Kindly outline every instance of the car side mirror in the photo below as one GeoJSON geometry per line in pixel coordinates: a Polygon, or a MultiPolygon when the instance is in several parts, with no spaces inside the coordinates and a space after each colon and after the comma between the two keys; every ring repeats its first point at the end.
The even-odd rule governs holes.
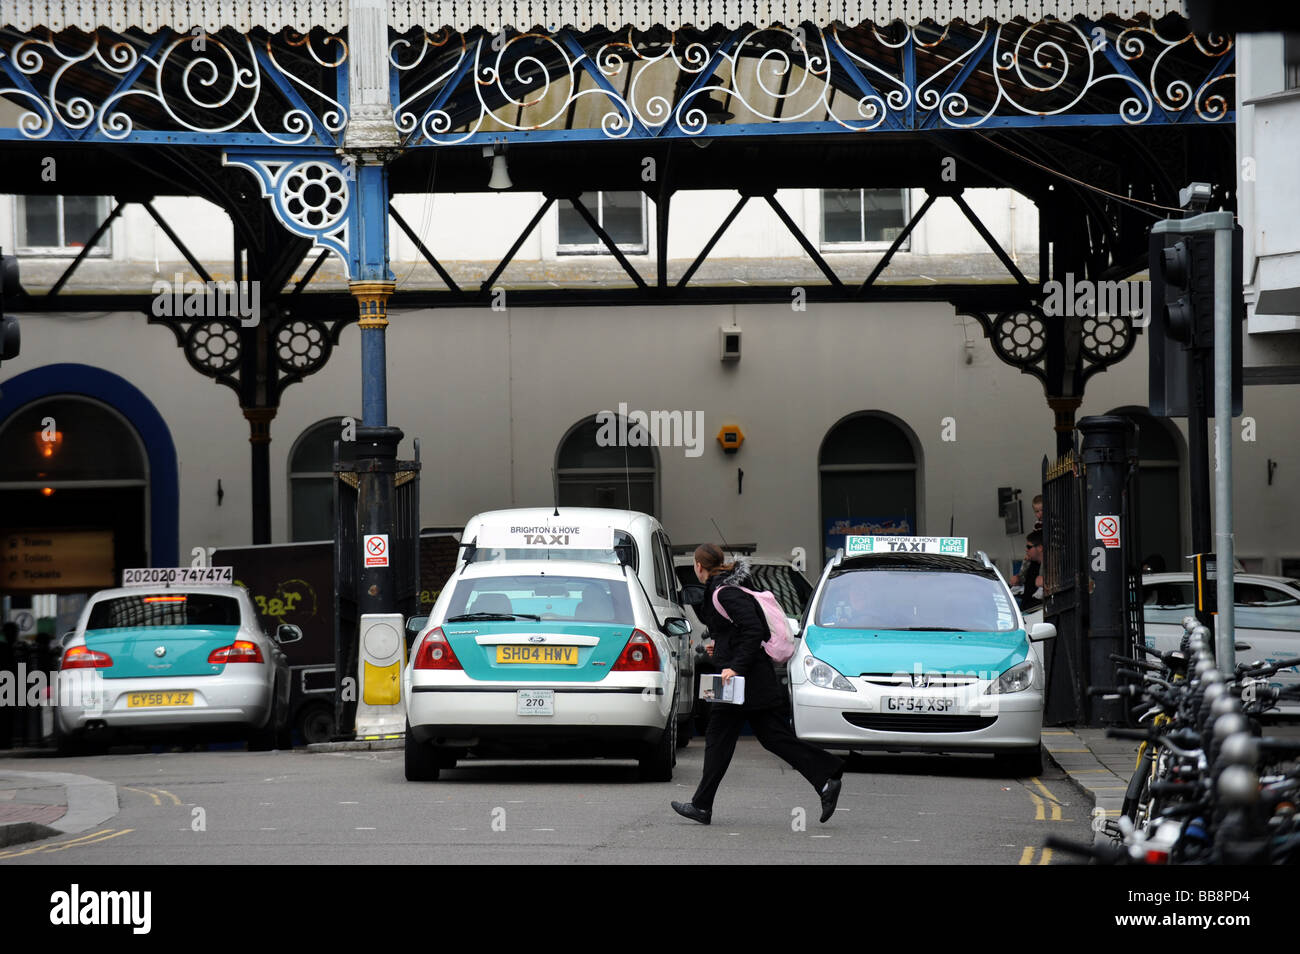
{"type": "Polygon", "coordinates": [[[1056,627],[1050,623],[1042,622],[1031,625],[1028,636],[1031,641],[1042,641],[1056,637],[1057,633],[1056,627]]]}
{"type": "Polygon", "coordinates": [[[292,624],[281,624],[276,631],[276,641],[282,644],[296,642],[303,639],[303,632],[299,626],[292,624]]]}
{"type": "Polygon", "coordinates": [[[426,625],[429,617],[427,616],[413,616],[408,619],[406,625],[406,630],[412,634],[418,635],[426,625]]]}
{"type": "Polygon", "coordinates": [[[705,587],[701,584],[696,583],[683,586],[681,593],[681,597],[683,605],[696,606],[703,602],[707,591],[705,587]]]}
{"type": "Polygon", "coordinates": [[[663,629],[668,635],[682,637],[689,636],[692,631],[691,623],[685,618],[667,618],[663,624],[663,629]]]}

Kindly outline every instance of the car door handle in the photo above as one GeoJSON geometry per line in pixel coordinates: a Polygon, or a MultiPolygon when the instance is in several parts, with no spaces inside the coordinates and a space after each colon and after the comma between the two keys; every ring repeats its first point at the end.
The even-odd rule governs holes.
{"type": "Polygon", "coordinates": [[[1237,650],[1249,650],[1252,648],[1251,644],[1241,643],[1236,643],[1234,648],[1237,650]]]}

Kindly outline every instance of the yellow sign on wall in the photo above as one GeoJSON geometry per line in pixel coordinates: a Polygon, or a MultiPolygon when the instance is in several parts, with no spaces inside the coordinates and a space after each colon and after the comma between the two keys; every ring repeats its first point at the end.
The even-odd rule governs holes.
{"type": "Polygon", "coordinates": [[[23,592],[90,591],[116,585],[112,531],[23,530],[4,532],[0,539],[0,592],[23,592]]]}

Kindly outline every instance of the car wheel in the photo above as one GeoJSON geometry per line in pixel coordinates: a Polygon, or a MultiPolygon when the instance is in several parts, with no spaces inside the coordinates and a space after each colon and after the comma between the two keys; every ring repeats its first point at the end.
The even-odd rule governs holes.
{"type": "Polygon", "coordinates": [[[688,716],[687,718],[678,720],[676,744],[677,749],[682,749],[688,746],[693,736],[693,716],[688,716]]]}
{"type": "Polygon", "coordinates": [[[300,709],[296,722],[296,726],[305,744],[309,745],[331,741],[335,733],[333,707],[320,702],[308,704],[300,709]]]}
{"type": "Polygon", "coordinates": [[[995,762],[1000,769],[1015,777],[1028,777],[1040,775],[1044,769],[1041,743],[1033,748],[995,754],[995,762]]]}
{"type": "Polygon", "coordinates": [[[659,740],[648,747],[648,751],[639,761],[639,774],[642,781],[661,782],[671,781],[676,760],[676,743],[677,729],[676,706],[677,700],[675,695],[673,704],[670,708],[670,716],[659,740]]]}
{"type": "Polygon", "coordinates": [[[405,776],[408,781],[435,781],[439,778],[440,766],[437,754],[432,746],[415,740],[408,719],[405,736],[405,776]]]}
{"type": "Polygon", "coordinates": [[[251,734],[248,740],[248,751],[253,752],[269,751],[275,748],[277,743],[278,721],[280,717],[278,699],[273,695],[272,708],[265,725],[251,734]]]}

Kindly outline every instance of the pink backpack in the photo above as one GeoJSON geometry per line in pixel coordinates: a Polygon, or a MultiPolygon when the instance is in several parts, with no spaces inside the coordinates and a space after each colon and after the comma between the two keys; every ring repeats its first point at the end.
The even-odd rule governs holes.
{"type": "MultiPolygon", "coordinates": [[[[785,612],[774,594],[769,591],[756,591],[732,584],[728,585],[750,595],[756,600],[766,620],[770,638],[762,643],[764,650],[774,661],[784,663],[792,657],[796,649],[785,612]]],[[[731,622],[730,618],[722,607],[719,599],[720,591],[726,586],[718,586],[713,595],[713,604],[721,616],[731,622]]]]}

